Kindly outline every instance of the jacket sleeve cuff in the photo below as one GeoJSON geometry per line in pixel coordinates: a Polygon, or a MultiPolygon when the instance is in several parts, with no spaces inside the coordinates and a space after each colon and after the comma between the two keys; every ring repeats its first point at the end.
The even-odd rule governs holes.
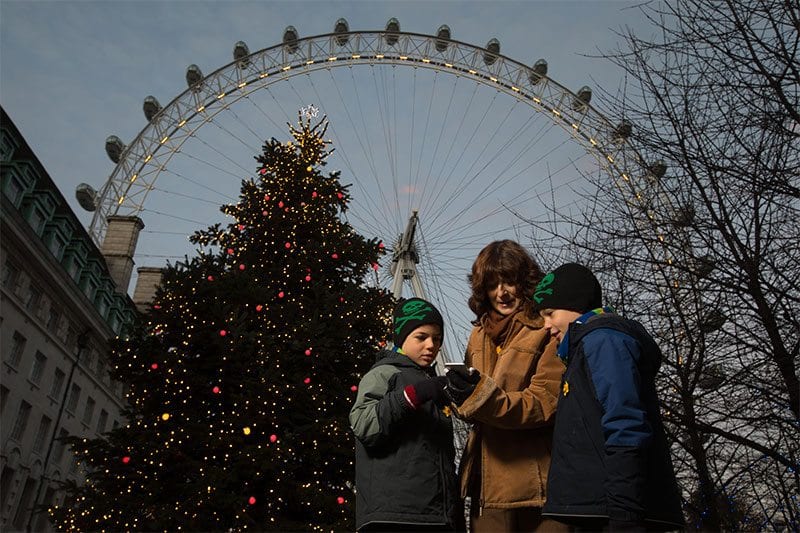
{"type": "Polygon", "coordinates": [[[470,418],[486,403],[493,393],[498,387],[492,377],[482,373],[480,380],[472,393],[456,410],[459,415],[463,418],[470,418]]]}

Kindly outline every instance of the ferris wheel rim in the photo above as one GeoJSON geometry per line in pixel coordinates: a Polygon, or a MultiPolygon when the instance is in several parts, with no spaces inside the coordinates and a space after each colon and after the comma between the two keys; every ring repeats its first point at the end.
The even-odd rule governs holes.
{"type": "MultiPolygon", "coordinates": [[[[615,168],[619,166],[619,155],[627,160],[626,151],[633,149],[625,143],[608,142],[614,127],[606,117],[587,102],[581,102],[576,94],[545,74],[535,73],[533,69],[509,57],[469,43],[432,35],[409,32],[355,30],[343,33],[329,33],[297,39],[290,44],[295,49],[289,52],[286,41],[257,51],[224,65],[180,93],[154,115],[121,154],[119,161],[98,194],[97,207],[89,229],[92,237],[99,245],[106,228],[108,216],[118,215],[124,206],[129,209],[123,214],[135,216],[144,209],[145,200],[165,164],[154,165],[154,178],[148,183],[143,180],[136,184],[141,171],[185,124],[230,94],[236,94],[217,110],[214,115],[249,94],[277,82],[305,73],[342,66],[385,64],[417,67],[469,78],[530,104],[535,111],[548,114],[553,121],[574,136],[588,150],[595,150],[604,157],[599,160],[615,168]],[[354,40],[360,46],[337,55],[321,54],[323,43],[341,48],[354,40]],[[270,58],[272,70],[244,71],[243,60],[252,65],[270,58]],[[460,59],[471,55],[472,63],[447,62],[442,55],[449,50],[451,60],[459,50],[467,50],[460,59]],[[130,189],[138,186],[141,196],[140,205],[130,205],[130,189]],[[243,92],[254,80],[271,78],[269,82],[247,93],[243,92]],[[300,48],[313,49],[319,54],[313,57],[298,55],[300,48]],[[276,52],[285,59],[291,55],[293,60],[279,62],[268,54],[276,52]],[[360,48],[364,40],[378,46],[374,49],[360,48]],[[168,125],[162,123],[170,120],[177,109],[178,118],[168,125]],[[442,53],[436,46],[443,42],[447,45],[442,53]],[[214,84],[221,79],[227,79],[228,85],[214,84]],[[437,50],[438,56],[419,52],[437,50]],[[389,37],[396,40],[391,44],[386,44],[389,37]],[[538,93],[524,89],[539,88],[538,93]],[[345,35],[347,39],[345,45],[340,43],[345,35]],[[323,63],[319,58],[328,55],[323,63]],[[184,100],[193,100],[189,106],[184,100]],[[375,54],[363,54],[365,50],[375,54]],[[534,83],[532,76],[539,77],[534,83]]],[[[171,149],[167,158],[167,163],[177,150],[171,149]]],[[[203,120],[190,134],[209,121],[203,120]]],[[[177,148],[190,136],[184,135],[177,148]]],[[[625,175],[624,170],[616,170],[617,175],[625,175]]],[[[634,159],[640,160],[634,150],[634,159]]]]}

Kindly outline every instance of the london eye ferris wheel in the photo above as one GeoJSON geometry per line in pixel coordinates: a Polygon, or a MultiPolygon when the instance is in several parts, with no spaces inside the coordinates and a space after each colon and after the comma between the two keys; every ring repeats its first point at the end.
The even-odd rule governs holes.
{"type": "Polygon", "coordinates": [[[187,87],[165,106],[149,95],[142,104],[146,122],[137,136],[127,144],[113,135],[106,140],[106,151],[116,167],[98,191],[83,183],[76,192],[81,205],[94,212],[89,232],[98,244],[102,243],[110,216],[139,216],[144,223],[133,261],[139,266],[159,266],[194,253],[187,237],[195,231],[225,220],[218,206],[236,201],[241,180],[255,175],[255,157],[265,139],[287,137],[287,123],[295,123],[299,109],[327,116],[334,152],[327,162],[351,188],[353,200],[346,216],[358,233],[383,240],[390,252],[369,282],[392,290],[396,296],[420,295],[432,300],[445,314],[447,359],[460,359],[474,317],[466,304],[469,293],[467,274],[478,251],[491,241],[510,237],[525,244],[528,219],[550,218],[558,225],[556,214],[582,210],[571,190],[587,186],[589,173],[624,181],[643,166],[627,142],[631,125],[606,118],[591,104],[592,90],[585,86],[573,91],[550,78],[544,58],[529,66],[501,54],[497,38],[479,46],[457,41],[445,25],[432,35],[403,32],[394,18],[380,31],[351,31],[344,19],[337,20],[332,33],[303,38],[289,25],[280,43],[252,53],[244,42],[235,43],[231,62],[206,75],[194,64],[186,70],[187,87]]]}

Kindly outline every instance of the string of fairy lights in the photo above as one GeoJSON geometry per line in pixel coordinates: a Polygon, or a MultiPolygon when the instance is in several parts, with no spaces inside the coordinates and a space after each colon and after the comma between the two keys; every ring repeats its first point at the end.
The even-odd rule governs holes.
{"type": "Polygon", "coordinates": [[[221,207],[234,221],[226,228],[215,225],[190,237],[200,248],[198,255],[168,269],[139,333],[121,341],[114,351],[115,376],[129,383],[130,423],[110,433],[106,439],[76,441],[75,452],[87,472],[87,485],[75,492],[72,503],[51,510],[58,528],[68,530],[190,530],[303,528],[309,530],[352,527],[353,443],[347,420],[361,374],[371,366],[376,348],[384,342],[392,300],[382,289],[364,287],[363,280],[386,252],[382,242],[362,237],[340,218],[351,197],[335,171],[324,176],[320,170],[330,152],[324,136],[327,124],[324,118],[312,126],[312,109],[304,108],[297,128],[290,125],[291,142],[266,141],[255,178],[243,182],[238,203],[221,207]]]}

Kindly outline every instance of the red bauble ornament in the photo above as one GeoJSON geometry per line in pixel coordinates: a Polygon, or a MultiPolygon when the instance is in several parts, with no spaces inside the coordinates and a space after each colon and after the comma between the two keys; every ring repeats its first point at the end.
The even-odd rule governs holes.
{"type": "Polygon", "coordinates": [[[269,437],[271,443],[274,443],[278,440],[277,435],[273,434],[269,437]]]}
{"type": "Polygon", "coordinates": [[[337,197],[340,199],[342,199],[344,195],[340,192],[337,192],[337,197]]]}
{"type": "Polygon", "coordinates": [[[340,297],[339,300],[340,302],[344,302],[345,301],[344,297],[340,297]]]}
{"type": "Polygon", "coordinates": [[[254,505],[256,502],[256,498],[253,496],[252,496],[248,499],[248,503],[251,505],[254,505]]]}
{"type": "Polygon", "coordinates": [[[240,264],[238,268],[239,268],[240,271],[244,271],[246,268],[247,267],[243,264],[240,264]]]}
{"type": "Polygon", "coordinates": [[[233,255],[234,254],[234,250],[232,248],[228,248],[227,250],[227,254],[229,255],[233,255]]]}
{"type": "Polygon", "coordinates": [[[377,271],[379,268],[379,264],[377,263],[373,263],[372,266],[373,270],[377,271]]]}
{"type": "Polygon", "coordinates": [[[131,459],[130,456],[125,456],[121,459],[124,465],[129,463],[131,459]]]}
{"type": "Polygon", "coordinates": [[[259,305],[256,305],[255,309],[257,312],[261,312],[263,310],[263,306],[261,304],[257,304],[259,305]]]}
{"type": "Polygon", "coordinates": [[[212,388],[212,392],[215,394],[219,394],[221,391],[219,387],[220,386],[215,386],[212,388]]]}
{"type": "Polygon", "coordinates": [[[285,248],[288,249],[292,248],[291,247],[291,243],[290,242],[286,242],[285,244],[285,248]]]}
{"type": "Polygon", "coordinates": [[[242,224],[240,224],[237,226],[240,231],[244,230],[245,228],[246,227],[242,224]]]}
{"type": "Polygon", "coordinates": [[[265,195],[265,198],[264,196],[265,201],[269,201],[270,200],[270,196],[269,195],[265,195]]]}
{"type": "Polygon", "coordinates": [[[268,211],[264,210],[263,209],[262,214],[263,216],[267,216],[268,215],[268,211]]]}
{"type": "Polygon", "coordinates": [[[224,337],[225,336],[226,336],[228,332],[225,330],[223,329],[219,331],[219,335],[224,337]]]}
{"type": "Polygon", "coordinates": [[[259,170],[259,172],[261,175],[265,175],[267,171],[265,168],[263,168],[259,170]]]}
{"type": "Polygon", "coordinates": [[[156,363],[152,363],[151,365],[151,369],[153,370],[157,370],[158,368],[158,364],[156,363]]]}
{"type": "Polygon", "coordinates": [[[209,275],[208,274],[207,279],[209,282],[213,282],[214,281],[214,277],[213,275],[209,275]]]}
{"type": "Polygon", "coordinates": [[[161,306],[157,304],[152,306],[154,307],[152,308],[159,310],[157,309],[161,309],[161,306]]]}
{"type": "Polygon", "coordinates": [[[285,207],[284,206],[284,202],[283,201],[279,201],[278,203],[278,207],[281,208],[285,207]]]}
{"type": "Polygon", "coordinates": [[[312,380],[308,377],[307,376],[304,380],[305,385],[306,384],[309,384],[311,381],[312,380]]]}
{"type": "Polygon", "coordinates": [[[318,195],[319,194],[315,191],[313,191],[311,196],[313,197],[311,198],[316,198],[318,195]]]}
{"type": "Polygon", "coordinates": [[[341,496],[340,495],[337,499],[337,503],[341,505],[345,503],[345,498],[341,496]]]}
{"type": "Polygon", "coordinates": [[[383,242],[380,242],[378,246],[379,246],[380,250],[381,249],[385,248],[385,246],[383,242]]]}
{"type": "Polygon", "coordinates": [[[306,277],[304,278],[306,282],[310,282],[312,278],[311,277],[310,275],[306,275],[308,276],[304,276],[306,277]]]}
{"type": "Polygon", "coordinates": [[[278,298],[284,298],[285,294],[283,291],[280,291],[278,294],[278,298]]]}
{"type": "Polygon", "coordinates": [[[336,260],[336,259],[340,258],[339,257],[337,253],[332,253],[334,254],[331,254],[332,259],[336,260]]]}
{"type": "Polygon", "coordinates": [[[312,351],[311,348],[309,348],[305,350],[305,355],[307,356],[311,356],[312,351]]]}
{"type": "Polygon", "coordinates": [[[357,392],[358,388],[357,385],[352,385],[350,389],[351,389],[352,392],[357,392]]]}

